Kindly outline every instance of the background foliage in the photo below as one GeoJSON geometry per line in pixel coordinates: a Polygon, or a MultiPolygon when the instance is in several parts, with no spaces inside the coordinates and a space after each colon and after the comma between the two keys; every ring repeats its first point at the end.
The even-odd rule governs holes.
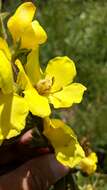
{"type": "MultiPolygon", "coordinates": [[[[88,137],[89,140],[92,144],[94,149],[99,151],[99,146],[102,152],[106,152],[107,144],[107,92],[107,0],[34,0],[34,1],[38,8],[37,16],[39,20],[42,25],[46,30],[48,34],[48,40],[46,44],[41,46],[40,59],[43,66],[47,64],[48,60],[53,57],[59,55],[66,55],[73,59],[76,64],[78,75],[75,81],[79,81],[87,87],[87,91],[81,104],[70,109],[66,112],[63,110],[59,110],[54,114],[62,118],[68,122],[72,126],[81,139],[84,136],[88,137]]],[[[20,3],[25,1],[17,0],[18,1],[10,0],[3,0],[3,7],[4,11],[13,12],[20,3]]],[[[100,186],[96,189],[106,189],[107,185],[100,187],[100,186]]],[[[107,171],[107,162],[105,158],[105,166],[107,171]]]]}

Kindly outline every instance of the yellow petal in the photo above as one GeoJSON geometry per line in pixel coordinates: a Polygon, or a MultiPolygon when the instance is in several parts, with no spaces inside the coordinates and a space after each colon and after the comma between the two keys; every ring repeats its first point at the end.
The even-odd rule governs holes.
{"type": "Polygon", "coordinates": [[[33,49],[37,48],[38,45],[44,43],[47,39],[47,35],[46,33],[42,27],[36,19],[35,21],[31,22],[26,28],[24,32],[22,33],[21,38],[21,46],[22,48],[33,49]]]}
{"type": "Polygon", "coordinates": [[[12,71],[11,64],[5,55],[3,51],[0,50],[0,87],[2,91],[4,94],[9,93],[11,93],[13,90],[13,76],[12,71]]]}
{"type": "Polygon", "coordinates": [[[69,86],[62,88],[64,89],[60,91],[52,94],[51,93],[49,97],[50,103],[52,103],[55,108],[61,108],[68,107],[72,106],[73,103],[80,103],[82,99],[83,94],[86,89],[87,88],[82,85],[83,84],[77,83],[72,83],[71,85],[67,85],[69,86]]]}
{"type": "Polygon", "coordinates": [[[95,152],[93,152],[89,154],[90,155],[81,160],[80,165],[81,170],[85,172],[90,175],[91,174],[95,172],[97,168],[97,163],[98,161],[97,156],[95,152]]]}
{"type": "Polygon", "coordinates": [[[47,35],[45,31],[38,21],[36,20],[35,19],[32,23],[32,25],[35,35],[35,40],[36,40],[38,44],[40,44],[44,43],[47,39],[47,35]]]}
{"type": "Polygon", "coordinates": [[[76,136],[73,131],[73,130],[60,120],[56,119],[48,120],[50,119],[44,119],[44,130],[43,134],[48,138],[55,150],[56,157],[58,161],[60,161],[63,165],[68,166],[72,168],[76,166],[76,165],[80,163],[81,159],[85,156],[82,148],[79,144],[77,140],[76,136]]]}
{"type": "Polygon", "coordinates": [[[49,61],[49,62],[46,69],[45,74],[50,76],[50,77],[54,78],[54,83],[51,90],[52,92],[60,90],[60,89],[69,84],[72,82],[74,77],[75,77],[76,73],[76,69],[73,61],[66,56],[62,57],[57,57],[49,61]]]}
{"type": "Polygon", "coordinates": [[[49,116],[51,111],[50,108],[48,101],[48,99],[47,98],[42,96],[38,94],[37,90],[34,88],[33,88],[32,84],[31,84],[29,79],[24,70],[22,64],[21,66],[21,62],[18,60],[16,60],[16,64],[19,70],[19,72],[17,78],[17,84],[18,84],[20,89],[23,90],[24,95],[24,99],[25,99],[28,105],[29,109],[32,113],[32,114],[36,115],[40,117],[44,117],[49,116]]]}
{"type": "Polygon", "coordinates": [[[61,162],[62,164],[71,168],[72,168],[78,165],[85,155],[83,150],[81,146],[80,147],[79,143],[74,143],[76,142],[72,141],[71,142],[67,148],[65,147],[60,148],[56,150],[56,156],[57,160],[61,162]]]}
{"type": "Polygon", "coordinates": [[[40,80],[41,79],[41,75],[42,73],[39,63],[39,52],[38,48],[36,49],[31,51],[27,57],[27,63],[25,67],[25,70],[33,86],[35,86],[39,79],[40,80]]]}
{"type": "Polygon", "coordinates": [[[28,114],[28,107],[25,100],[21,97],[16,94],[2,95],[4,94],[0,93],[0,141],[3,141],[4,139],[8,139],[12,137],[17,136],[19,133],[20,135],[21,130],[24,129],[26,121],[26,118],[28,114]]]}
{"type": "Polygon", "coordinates": [[[28,77],[25,72],[23,67],[20,61],[21,60],[16,60],[15,65],[18,67],[19,71],[17,77],[17,81],[16,81],[20,89],[23,90],[29,89],[31,86],[32,88],[32,86],[28,77]]]}
{"type": "Polygon", "coordinates": [[[11,54],[7,43],[4,39],[0,37],[0,50],[2,50],[5,55],[7,58],[7,59],[11,60],[11,54]]]}
{"type": "MultiPolygon", "coordinates": [[[[32,2],[27,2],[22,4],[17,8],[17,9],[14,15],[9,18],[7,25],[10,32],[11,33],[14,40],[14,41],[18,41],[21,37],[22,33],[24,32],[26,27],[30,24],[34,16],[36,8],[32,2]]],[[[29,37],[30,39],[30,36],[29,37]]]]}
{"type": "Polygon", "coordinates": [[[37,89],[31,88],[25,91],[24,92],[25,96],[24,97],[26,100],[28,104],[29,108],[29,110],[33,113],[31,114],[36,115],[43,118],[44,117],[49,116],[51,111],[50,108],[47,98],[40,95],[38,93],[36,90],[37,89]]]}

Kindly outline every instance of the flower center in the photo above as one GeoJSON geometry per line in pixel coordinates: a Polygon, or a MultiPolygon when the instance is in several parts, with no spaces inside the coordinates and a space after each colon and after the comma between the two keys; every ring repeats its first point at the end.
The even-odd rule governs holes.
{"type": "Polygon", "coordinates": [[[53,79],[51,78],[46,78],[48,79],[43,79],[41,80],[36,84],[36,88],[37,90],[40,95],[48,95],[50,92],[51,88],[53,84],[53,79]]]}

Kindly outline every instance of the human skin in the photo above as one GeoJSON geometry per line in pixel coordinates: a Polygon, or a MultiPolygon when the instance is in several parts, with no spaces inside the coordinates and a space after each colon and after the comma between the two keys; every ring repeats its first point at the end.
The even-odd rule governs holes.
{"type": "Polygon", "coordinates": [[[11,171],[9,171],[6,173],[0,176],[0,190],[46,190],[53,184],[68,173],[69,169],[70,168],[65,167],[58,162],[55,157],[53,153],[49,153],[47,150],[47,154],[39,156],[36,156],[36,149],[33,147],[32,149],[29,145],[32,138],[32,132],[31,130],[26,133],[16,142],[14,146],[11,145],[7,147],[6,151],[3,151],[5,150],[1,148],[0,153],[0,166],[5,165],[10,163],[14,165],[14,161],[19,161],[19,165],[11,171]],[[24,159],[27,157],[29,159],[24,159]]]}

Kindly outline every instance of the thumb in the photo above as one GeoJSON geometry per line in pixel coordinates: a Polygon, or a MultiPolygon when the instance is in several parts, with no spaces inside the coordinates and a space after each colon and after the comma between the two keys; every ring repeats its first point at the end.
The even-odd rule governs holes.
{"type": "Polygon", "coordinates": [[[63,166],[58,162],[53,154],[49,154],[44,156],[38,157],[27,162],[26,163],[10,173],[1,177],[0,180],[0,190],[8,190],[10,186],[11,188],[11,190],[21,190],[19,189],[27,190],[31,190],[35,189],[40,190],[46,190],[53,184],[58,180],[64,176],[68,173],[69,169],[63,166]],[[14,184],[13,182],[14,180],[14,184]],[[12,187],[11,185],[12,183],[12,187]]]}

